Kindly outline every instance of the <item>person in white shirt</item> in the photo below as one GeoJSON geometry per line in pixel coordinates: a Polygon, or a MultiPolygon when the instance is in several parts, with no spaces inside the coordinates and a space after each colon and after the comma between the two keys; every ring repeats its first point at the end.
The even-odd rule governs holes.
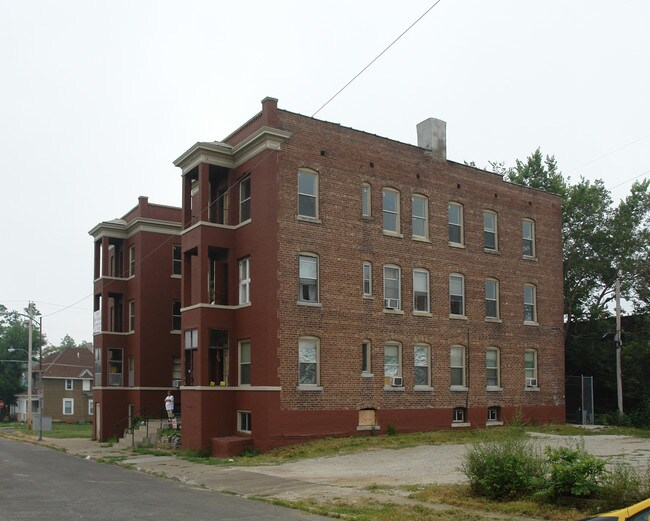
{"type": "Polygon", "coordinates": [[[164,401],[168,417],[170,420],[174,418],[174,397],[171,391],[168,391],[168,393],[164,401]]]}

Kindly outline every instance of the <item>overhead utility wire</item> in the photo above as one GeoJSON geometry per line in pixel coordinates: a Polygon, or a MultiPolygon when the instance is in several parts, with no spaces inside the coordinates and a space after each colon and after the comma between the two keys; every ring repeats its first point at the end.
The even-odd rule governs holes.
{"type": "Polygon", "coordinates": [[[647,135],[626,144],[616,149],[606,153],[582,164],[564,172],[567,173],[574,171],[586,166],[615,153],[650,137],[650,134],[647,135]]]}
{"type": "Polygon", "coordinates": [[[369,63],[347,83],[310,116],[313,117],[317,114],[352,83],[376,61],[394,45],[399,40],[414,26],[436,6],[442,1],[438,0],[432,5],[392,42],[378,55],[369,63]]]}

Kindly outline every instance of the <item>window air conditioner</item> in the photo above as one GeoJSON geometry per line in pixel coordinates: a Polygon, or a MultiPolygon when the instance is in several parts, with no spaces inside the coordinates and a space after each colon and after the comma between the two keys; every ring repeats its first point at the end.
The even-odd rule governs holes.
{"type": "Polygon", "coordinates": [[[388,309],[399,309],[399,299],[393,298],[386,298],[384,299],[385,303],[385,308],[388,309]]]}
{"type": "Polygon", "coordinates": [[[390,382],[391,386],[396,387],[402,387],[403,385],[403,377],[399,376],[392,376],[390,382]]]}
{"type": "Polygon", "coordinates": [[[177,388],[179,388],[181,383],[181,380],[179,379],[173,379],[172,382],[172,387],[177,388]]]}
{"type": "Polygon", "coordinates": [[[536,378],[526,378],[526,387],[530,387],[535,388],[538,386],[536,378]]]}

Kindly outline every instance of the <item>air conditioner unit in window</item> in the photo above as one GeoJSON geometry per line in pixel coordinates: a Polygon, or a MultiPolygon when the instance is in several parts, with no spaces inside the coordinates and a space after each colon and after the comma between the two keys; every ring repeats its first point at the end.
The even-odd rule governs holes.
{"type": "Polygon", "coordinates": [[[526,387],[536,388],[538,385],[537,379],[535,378],[526,378],[526,387]]]}
{"type": "Polygon", "coordinates": [[[399,376],[392,376],[390,382],[391,386],[396,387],[402,387],[403,385],[403,377],[399,376]]]}
{"type": "Polygon", "coordinates": [[[399,299],[393,298],[386,298],[384,299],[385,303],[385,309],[399,309],[399,299]]]}
{"type": "Polygon", "coordinates": [[[179,379],[173,379],[172,382],[172,387],[177,388],[179,388],[181,384],[181,380],[179,379]]]}

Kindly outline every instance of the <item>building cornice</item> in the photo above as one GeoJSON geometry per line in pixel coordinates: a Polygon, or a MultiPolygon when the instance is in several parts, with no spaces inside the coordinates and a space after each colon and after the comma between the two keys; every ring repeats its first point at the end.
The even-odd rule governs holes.
{"type": "Polygon", "coordinates": [[[171,235],[180,235],[182,227],[180,223],[176,222],[140,217],[138,217],[132,221],[128,222],[121,219],[99,223],[88,232],[95,240],[100,239],[105,236],[116,238],[127,239],[141,232],[157,233],[171,235]]]}

